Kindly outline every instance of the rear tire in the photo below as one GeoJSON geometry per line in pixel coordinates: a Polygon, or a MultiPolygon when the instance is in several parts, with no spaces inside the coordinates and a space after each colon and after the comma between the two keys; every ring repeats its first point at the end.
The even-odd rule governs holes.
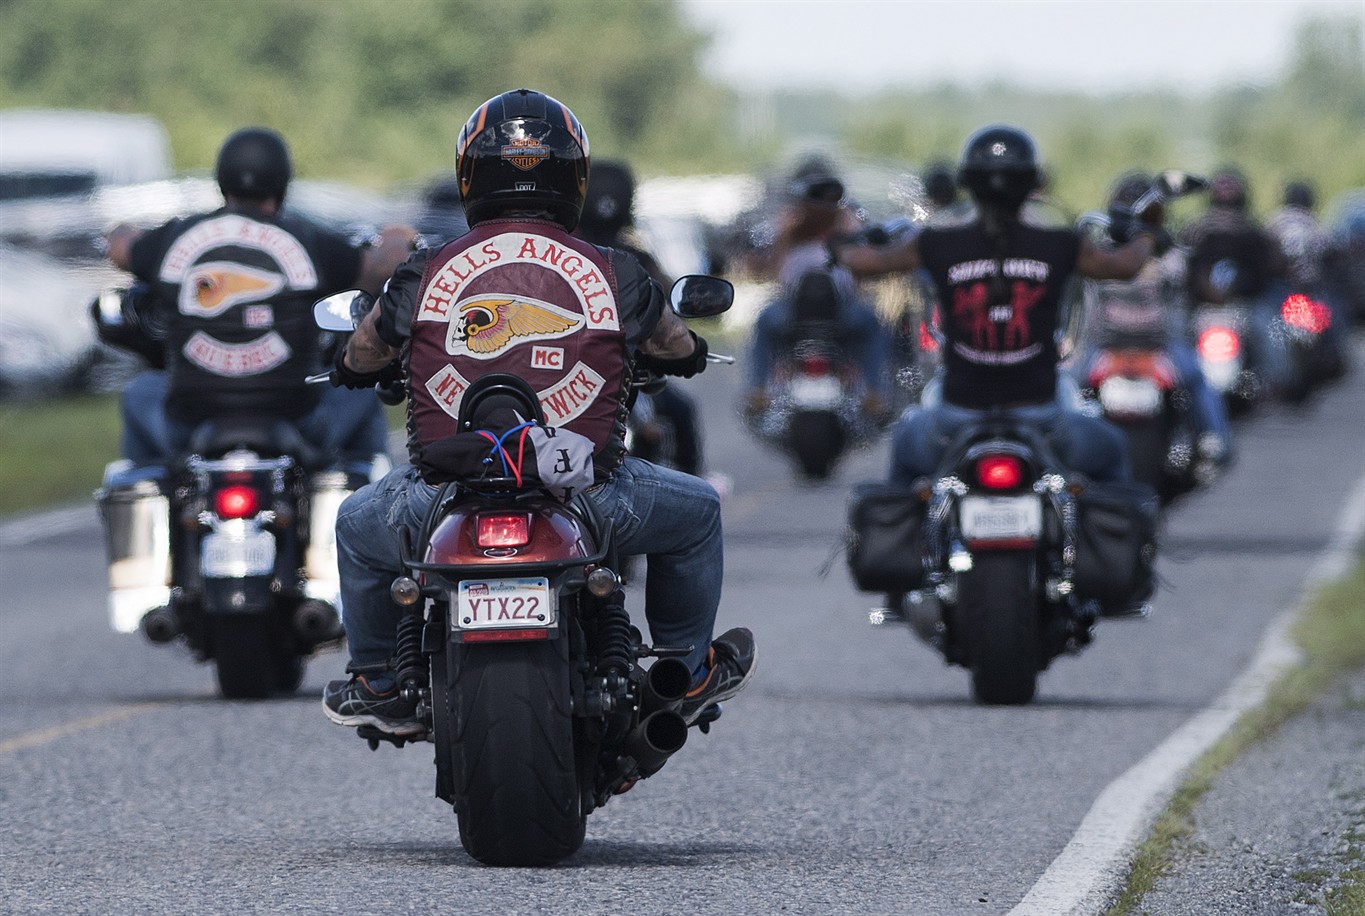
{"type": "Polygon", "coordinates": [[[972,679],[973,696],[978,703],[989,705],[1021,705],[1029,703],[1035,695],[1041,655],[1041,643],[1038,608],[1032,582],[1033,557],[1031,552],[977,552],[973,557],[973,569],[959,576],[959,597],[956,612],[958,617],[957,638],[962,642],[972,679]]]}
{"type": "Polygon", "coordinates": [[[222,695],[230,699],[262,699],[274,693],[280,684],[279,673],[276,669],[276,646],[272,645],[269,622],[263,615],[216,615],[208,619],[219,687],[222,695]]]}
{"type": "Polygon", "coordinates": [[[789,432],[792,449],[802,473],[810,479],[821,480],[828,478],[844,446],[844,434],[840,420],[835,414],[824,411],[803,411],[793,414],[789,432]]]}
{"type": "Polygon", "coordinates": [[[458,672],[451,687],[449,745],[436,751],[450,754],[460,840],[468,853],[482,863],[498,866],[543,866],[555,863],[577,852],[584,840],[586,821],[576,766],[567,640],[458,647],[453,669],[458,672]]]}

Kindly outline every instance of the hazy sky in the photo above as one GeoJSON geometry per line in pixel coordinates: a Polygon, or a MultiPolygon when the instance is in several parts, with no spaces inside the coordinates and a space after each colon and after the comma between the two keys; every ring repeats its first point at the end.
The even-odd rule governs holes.
{"type": "Polygon", "coordinates": [[[693,20],[716,36],[705,62],[720,79],[758,88],[819,86],[860,90],[892,84],[977,83],[997,78],[1038,87],[1094,87],[1099,90],[1164,85],[1196,91],[1237,82],[1270,82],[1284,70],[1298,21],[1315,12],[1347,13],[1365,19],[1365,0],[682,0],[693,20]]]}

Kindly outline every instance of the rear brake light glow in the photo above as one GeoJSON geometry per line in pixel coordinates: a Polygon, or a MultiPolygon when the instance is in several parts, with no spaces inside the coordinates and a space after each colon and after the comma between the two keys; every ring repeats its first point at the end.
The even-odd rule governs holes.
{"type": "Polygon", "coordinates": [[[530,516],[526,513],[502,513],[480,515],[477,520],[476,543],[481,548],[519,547],[529,543],[530,516]]]}
{"type": "Polygon", "coordinates": [[[1302,294],[1292,294],[1282,304],[1282,317],[1288,325],[1313,334],[1321,334],[1331,326],[1331,314],[1327,306],[1302,294]]]}
{"type": "Polygon", "coordinates": [[[822,356],[809,356],[802,359],[800,367],[802,372],[807,375],[814,376],[820,376],[828,374],[832,368],[829,360],[822,356]]]}
{"type": "Polygon", "coordinates": [[[1212,362],[1229,362],[1237,357],[1240,351],[1240,342],[1238,336],[1228,328],[1220,327],[1211,327],[1201,333],[1198,340],[1198,349],[1201,356],[1212,362]]]}
{"type": "Polygon", "coordinates": [[[239,519],[253,516],[257,513],[259,501],[256,491],[249,486],[235,485],[220,489],[215,494],[215,510],[218,516],[224,519],[239,519]]]}
{"type": "Polygon", "coordinates": [[[1006,455],[991,455],[977,461],[977,475],[979,483],[987,489],[1005,490],[1017,488],[1023,479],[1023,468],[1018,458],[1006,455]]]}

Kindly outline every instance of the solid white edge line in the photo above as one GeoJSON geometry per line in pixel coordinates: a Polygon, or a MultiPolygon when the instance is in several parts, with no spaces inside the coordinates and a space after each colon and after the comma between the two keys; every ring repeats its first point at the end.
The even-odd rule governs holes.
{"type": "Polygon", "coordinates": [[[1176,790],[1190,765],[1226,733],[1243,713],[1263,703],[1269,687],[1283,671],[1301,660],[1302,653],[1288,634],[1306,602],[1319,586],[1344,574],[1352,564],[1355,547],[1365,532],[1365,473],[1356,482],[1331,541],[1309,569],[1295,604],[1272,620],[1251,664],[1218,699],[1174,732],[1165,741],[1103,790],[1068,844],[1008,916],[1078,916],[1102,912],[1122,886],[1131,855],[1176,790]]]}

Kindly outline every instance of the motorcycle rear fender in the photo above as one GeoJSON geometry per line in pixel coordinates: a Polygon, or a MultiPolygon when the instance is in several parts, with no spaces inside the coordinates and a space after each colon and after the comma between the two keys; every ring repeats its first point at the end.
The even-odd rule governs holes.
{"type": "Polygon", "coordinates": [[[586,523],[567,506],[547,497],[541,500],[520,500],[514,503],[494,504],[483,502],[457,503],[432,529],[420,562],[412,565],[417,569],[476,566],[491,567],[480,571],[479,575],[517,574],[524,571],[526,566],[559,568],[599,561],[603,552],[586,523]],[[518,547],[484,548],[477,545],[477,528],[479,515],[508,514],[524,512],[530,516],[529,543],[518,547]]]}
{"type": "Polygon", "coordinates": [[[202,606],[205,613],[211,615],[256,614],[265,612],[273,606],[276,595],[272,585],[272,578],[267,576],[237,578],[202,579],[202,606]]]}
{"type": "Polygon", "coordinates": [[[1121,349],[1105,349],[1099,353],[1088,374],[1087,384],[1095,389],[1107,378],[1117,376],[1128,378],[1153,378],[1164,392],[1175,388],[1178,378],[1174,365],[1163,351],[1155,350],[1121,349]]]}

